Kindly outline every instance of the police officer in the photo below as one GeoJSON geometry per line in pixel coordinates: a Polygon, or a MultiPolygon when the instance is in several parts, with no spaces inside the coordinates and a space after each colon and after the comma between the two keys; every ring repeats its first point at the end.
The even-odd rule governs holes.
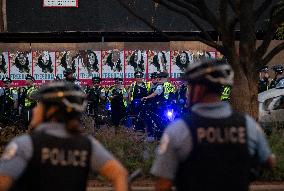
{"type": "Polygon", "coordinates": [[[152,73],[151,76],[152,81],[149,89],[148,96],[142,98],[141,101],[146,101],[147,109],[152,112],[147,113],[147,114],[144,119],[147,127],[147,139],[150,140],[154,139],[155,137],[160,139],[159,134],[156,133],[162,130],[163,126],[161,119],[156,116],[160,116],[160,106],[165,102],[164,93],[164,88],[162,83],[159,83],[159,77],[157,73],[152,73]],[[155,121],[155,125],[153,125],[153,121],[155,121]]]}
{"type": "Polygon", "coordinates": [[[264,92],[265,91],[269,89],[269,75],[268,70],[269,72],[268,66],[264,66],[263,68],[262,66],[259,70],[259,76],[258,89],[258,93],[264,92]]]}
{"type": "Polygon", "coordinates": [[[53,82],[43,85],[35,96],[39,103],[33,112],[33,118],[31,122],[32,132],[15,138],[9,143],[2,156],[0,163],[0,190],[6,191],[9,190],[27,190],[31,191],[40,190],[47,190],[59,191],[66,190],[71,191],[86,190],[89,171],[97,172],[110,180],[117,191],[127,191],[127,172],[119,162],[96,140],[92,136],[82,135],[80,125],[80,115],[85,110],[86,102],[86,96],[79,86],[69,82],[53,82]]]}
{"type": "Polygon", "coordinates": [[[152,72],[150,76],[151,80],[152,81],[149,81],[145,84],[147,84],[147,89],[149,95],[150,90],[151,92],[153,88],[154,90],[158,84],[158,74],[157,72],[153,72],[153,74],[152,72]]]}
{"type": "Polygon", "coordinates": [[[120,120],[125,116],[126,111],[128,94],[126,90],[123,86],[123,79],[121,78],[116,78],[114,79],[115,83],[114,86],[111,87],[108,94],[109,98],[110,98],[111,112],[112,121],[115,127],[118,127],[119,125],[120,120]]]}
{"type": "Polygon", "coordinates": [[[163,85],[164,93],[164,97],[165,101],[167,101],[169,103],[174,100],[174,95],[175,89],[173,85],[169,82],[168,81],[168,77],[169,77],[168,73],[164,72],[160,72],[158,75],[159,81],[159,83],[163,85]]]}
{"type": "Polygon", "coordinates": [[[159,82],[158,73],[155,72],[151,74],[151,79],[153,81],[149,84],[148,82],[148,96],[141,98],[142,101],[146,100],[151,104],[153,108],[156,108],[159,103],[164,101],[164,91],[163,84],[160,84],[159,82]]]}
{"type": "Polygon", "coordinates": [[[187,112],[187,96],[186,98],[187,91],[190,91],[190,88],[189,90],[186,83],[182,83],[179,88],[175,91],[175,98],[174,103],[176,104],[178,112],[178,117],[182,115],[183,115],[183,113],[187,112]]]}
{"type": "Polygon", "coordinates": [[[250,116],[238,113],[232,110],[228,102],[220,102],[220,96],[223,85],[233,85],[233,72],[230,65],[224,60],[207,60],[188,66],[184,78],[190,85],[191,91],[187,94],[190,104],[190,113],[186,116],[170,124],[164,133],[151,172],[158,178],[156,184],[156,190],[163,191],[170,190],[172,185],[175,184],[177,191],[184,190],[219,190],[244,191],[249,189],[249,172],[252,166],[252,161],[255,161],[254,165],[264,164],[271,168],[275,165],[275,161],[261,128],[250,116]]]}
{"type": "Polygon", "coordinates": [[[185,105],[183,104],[185,104],[187,99],[186,97],[186,93],[188,89],[186,84],[184,83],[182,83],[179,88],[175,91],[175,95],[176,101],[177,103],[185,105]]]}
{"type": "Polygon", "coordinates": [[[148,95],[147,86],[147,85],[143,80],[144,75],[143,72],[137,71],[134,74],[135,78],[135,82],[132,83],[129,90],[129,94],[131,105],[131,111],[134,112],[138,110],[134,109],[140,106],[135,103],[139,103],[141,99],[142,98],[148,95]]]}
{"type": "Polygon", "coordinates": [[[284,69],[284,67],[281,65],[276,65],[272,67],[273,71],[274,71],[275,75],[274,79],[271,81],[269,89],[275,88],[277,84],[277,82],[278,84],[280,80],[284,79],[284,73],[283,75],[284,69]]]}
{"type": "Polygon", "coordinates": [[[98,119],[98,111],[99,105],[103,103],[105,100],[105,91],[103,87],[101,85],[100,87],[101,79],[100,77],[93,77],[92,79],[93,85],[92,87],[88,87],[86,90],[87,98],[88,102],[87,109],[87,113],[90,117],[91,116],[95,117],[96,123],[97,125],[98,119]]]}
{"type": "Polygon", "coordinates": [[[34,81],[35,81],[34,77],[28,74],[25,79],[27,80],[25,81],[26,85],[27,86],[22,89],[19,97],[21,110],[21,116],[23,117],[24,123],[24,129],[28,129],[27,128],[32,117],[32,110],[36,105],[37,104],[36,100],[32,99],[31,95],[36,91],[37,91],[37,89],[34,85],[34,81]]]}
{"type": "Polygon", "coordinates": [[[14,121],[15,120],[15,116],[17,112],[18,101],[18,97],[17,90],[11,86],[12,82],[11,78],[5,77],[3,78],[2,79],[2,83],[4,84],[4,88],[0,88],[0,121],[5,124],[6,124],[10,121],[14,121]]]}
{"type": "Polygon", "coordinates": [[[74,77],[74,72],[71,68],[67,68],[67,69],[63,71],[64,80],[75,84],[77,85],[81,85],[79,80],[74,77]]]}

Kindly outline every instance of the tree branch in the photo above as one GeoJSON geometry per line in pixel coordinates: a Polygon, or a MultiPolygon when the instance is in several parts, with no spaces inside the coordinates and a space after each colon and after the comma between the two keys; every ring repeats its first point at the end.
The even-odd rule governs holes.
{"type": "Polygon", "coordinates": [[[260,67],[265,65],[274,58],[275,54],[276,55],[283,50],[284,50],[284,42],[283,42],[279,44],[275,47],[274,48],[274,49],[267,54],[266,57],[261,60],[258,65],[260,67]]]}
{"type": "Polygon", "coordinates": [[[261,4],[263,5],[261,5],[255,10],[254,11],[254,20],[257,21],[260,17],[271,4],[272,2],[272,0],[266,0],[261,4]]]}
{"type": "Polygon", "coordinates": [[[277,8],[277,6],[274,6],[271,11],[270,15],[270,19],[268,24],[268,28],[266,33],[264,37],[261,45],[256,49],[255,54],[255,58],[257,61],[257,62],[263,57],[266,52],[268,47],[269,47],[270,43],[274,36],[277,29],[278,25],[277,25],[279,21],[275,18],[274,17],[274,13],[277,8]]]}
{"type": "MultiPolygon", "coordinates": [[[[214,41],[205,29],[200,25],[196,19],[194,19],[188,11],[180,7],[178,7],[174,5],[171,3],[167,2],[163,0],[159,0],[159,4],[163,5],[164,6],[168,9],[173,11],[186,17],[201,31],[204,33],[206,39],[210,41],[214,42],[214,41]]],[[[168,0],[171,1],[173,0],[168,0]]]]}
{"type": "Polygon", "coordinates": [[[224,48],[222,45],[218,45],[214,40],[210,40],[210,39],[203,38],[199,36],[188,37],[188,36],[185,37],[181,35],[175,36],[169,35],[165,33],[156,27],[144,18],[143,17],[139,15],[127,5],[126,4],[121,1],[123,0],[117,0],[122,6],[134,16],[144,23],[145,24],[155,31],[156,31],[162,35],[164,37],[168,39],[173,38],[177,39],[178,40],[185,40],[199,41],[205,44],[214,48],[222,53],[224,53],[224,48]]]}
{"type": "MultiPolygon", "coordinates": [[[[167,0],[174,4],[180,7],[185,8],[192,13],[196,15],[201,18],[202,18],[202,16],[201,12],[198,8],[191,4],[185,2],[181,0],[167,0]]],[[[156,2],[160,2],[162,0],[153,0],[156,2]]]]}
{"type": "Polygon", "coordinates": [[[158,32],[159,33],[166,38],[169,38],[169,36],[167,35],[159,29],[153,25],[143,17],[138,14],[127,5],[123,2],[121,1],[123,0],[117,0],[119,3],[121,5],[130,13],[135,17],[137,18],[149,27],[154,31],[158,32]]]}
{"type": "Polygon", "coordinates": [[[201,10],[202,10],[202,14],[204,19],[205,20],[209,23],[210,23],[213,28],[220,34],[222,34],[221,27],[221,25],[224,23],[221,23],[221,21],[217,19],[217,18],[214,14],[207,6],[204,0],[197,0],[199,1],[194,1],[194,2],[193,6],[194,5],[201,10]]]}
{"type": "MultiPolygon", "coordinates": [[[[189,37],[186,37],[186,40],[193,41],[198,41],[203,43],[209,46],[214,48],[223,54],[224,54],[225,50],[223,45],[221,45],[217,44],[214,40],[213,42],[205,39],[199,36],[193,36],[189,37]]],[[[170,36],[170,37],[178,40],[182,40],[183,37],[179,35],[177,36],[170,36]]]]}

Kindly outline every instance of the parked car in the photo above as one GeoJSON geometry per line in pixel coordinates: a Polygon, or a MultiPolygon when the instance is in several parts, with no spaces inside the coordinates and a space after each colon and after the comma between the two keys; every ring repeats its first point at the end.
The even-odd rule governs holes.
{"type": "Polygon", "coordinates": [[[280,122],[284,122],[284,80],[282,80],[277,84],[276,88],[271,89],[261,93],[258,95],[259,109],[259,122],[262,123],[280,122]]]}

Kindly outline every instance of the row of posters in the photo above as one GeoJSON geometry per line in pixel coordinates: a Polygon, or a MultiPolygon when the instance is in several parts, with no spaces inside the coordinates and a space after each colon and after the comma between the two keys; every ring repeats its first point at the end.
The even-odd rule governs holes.
{"type": "Polygon", "coordinates": [[[88,50],[82,50],[80,51],[68,51],[56,52],[44,51],[22,52],[0,52],[0,75],[1,79],[6,76],[10,76],[16,86],[24,85],[25,77],[28,74],[33,75],[38,84],[53,80],[57,76],[63,79],[63,71],[68,68],[70,68],[74,71],[74,75],[84,84],[90,84],[92,77],[99,76],[104,79],[104,84],[112,83],[113,78],[118,77],[124,78],[125,84],[129,83],[133,80],[135,71],[140,71],[144,73],[147,80],[152,72],[168,72],[171,76],[171,80],[177,79],[184,70],[186,66],[202,58],[216,57],[216,52],[214,51],[209,52],[203,51],[174,51],[130,50],[108,50],[104,51],[88,50]]]}

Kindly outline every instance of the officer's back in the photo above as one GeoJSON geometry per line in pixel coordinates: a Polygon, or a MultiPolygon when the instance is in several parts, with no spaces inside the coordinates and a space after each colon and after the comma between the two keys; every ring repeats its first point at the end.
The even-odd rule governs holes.
{"type": "Polygon", "coordinates": [[[36,190],[45,191],[60,191],[64,190],[73,191],[86,190],[86,185],[88,178],[89,171],[94,171],[110,179],[113,183],[115,190],[127,190],[127,174],[121,164],[92,137],[82,134],[79,121],[81,113],[85,110],[86,102],[86,96],[79,86],[72,83],[62,82],[53,82],[43,86],[34,98],[39,100],[39,103],[34,110],[34,115],[31,122],[31,129],[34,129],[31,134],[21,136],[16,138],[9,144],[4,152],[0,165],[0,179],[5,180],[0,182],[0,190],[8,190],[11,186],[11,190],[24,190],[31,191],[36,190]]]}
{"type": "Polygon", "coordinates": [[[178,190],[199,191],[214,190],[235,190],[237,191],[248,190],[249,182],[249,173],[254,161],[258,161],[254,165],[267,164],[271,167],[274,165],[274,159],[268,146],[265,138],[258,124],[250,117],[233,111],[228,102],[220,102],[220,95],[222,91],[222,85],[233,85],[233,72],[230,66],[223,60],[212,60],[198,63],[190,66],[185,74],[184,78],[190,85],[191,90],[187,96],[190,106],[190,110],[189,114],[169,125],[165,132],[161,141],[156,159],[152,168],[152,172],[155,176],[159,177],[157,183],[157,190],[167,190],[174,184],[178,190]]]}

